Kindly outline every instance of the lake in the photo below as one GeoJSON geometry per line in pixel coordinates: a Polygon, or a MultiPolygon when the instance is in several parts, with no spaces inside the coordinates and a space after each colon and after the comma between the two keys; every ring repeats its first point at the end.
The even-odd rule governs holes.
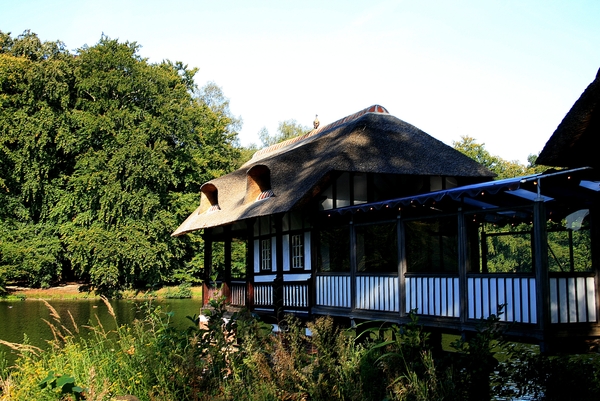
{"type": "MultiPolygon", "coordinates": [[[[6,301],[0,300],[0,339],[16,343],[22,343],[26,335],[30,344],[42,348],[47,346],[46,340],[54,339],[50,328],[43,319],[54,323],[47,306],[41,300],[6,301]]],[[[99,299],[77,299],[75,300],[49,300],[48,303],[59,313],[63,325],[73,332],[69,311],[80,328],[80,333],[85,333],[85,329],[81,330],[81,325],[98,325],[97,318],[106,330],[116,329],[116,324],[103,301],[99,299]]],[[[186,316],[198,315],[201,307],[201,299],[167,299],[158,301],[151,301],[155,305],[160,305],[163,310],[174,313],[171,319],[175,327],[183,329],[193,324],[186,316]]],[[[130,323],[136,318],[143,317],[138,306],[149,301],[139,300],[111,300],[110,303],[114,310],[119,325],[130,323]]],[[[10,355],[11,350],[3,345],[0,345],[0,352],[5,352],[10,362],[14,361],[14,357],[10,355]]]]}

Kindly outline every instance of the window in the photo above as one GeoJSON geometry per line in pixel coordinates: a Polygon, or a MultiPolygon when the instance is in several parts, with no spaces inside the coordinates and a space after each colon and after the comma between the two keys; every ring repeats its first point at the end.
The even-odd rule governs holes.
{"type": "Polygon", "coordinates": [[[398,256],[397,227],[395,222],[374,225],[357,226],[356,231],[357,267],[357,271],[362,272],[398,272],[398,256]]]}
{"type": "Polygon", "coordinates": [[[290,236],[291,260],[291,265],[292,269],[304,269],[304,234],[293,234],[290,236]]]}
{"type": "Polygon", "coordinates": [[[332,177],[331,184],[321,192],[321,210],[326,210],[362,204],[373,201],[378,201],[427,192],[434,189],[445,189],[457,187],[457,181],[454,177],[434,176],[417,176],[396,174],[343,172],[337,171],[332,177]]]}
{"type": "Polygon", "coordinates": [[[532,239],[533,241],[531,217],[533,211],[528,207],[523,209],[482,212],[467,216],[467,226],[469,239],[470,267],[470,272],[495,273],[533,273],[532,239]]]}
{"type": "Polygon", "coordinates": [[[548,260],[550,272],[592,272],[591,249],[591,243],[589,219],[582,220],[581,225],[570,229],[565,227],[571,226],[564,218],[560,223],[548,222],[547,229],[548,243],[548,260]]]}
{"type": "Polygon", "coordinates": [[[455,216],[443,217],[419,220],[405,222],[407,271],[411,272],[458,272],[458,223],[456,215],[455,216]]]}
{"type": "Polygon", "coordinates": [[[320,272],[350,272],[350,232],[348,227],[335,227],[337,228],[321,229],[319,236],[319,241],[318,268],[320,272]]]}
{"type": "Polygon", "coordinates": [[[260,258],[261,264],[260,262],[261,271],[272,271],[271,254],[271,238],[265,239],[260,239],[260,252],[261,260],[260,258]]]}

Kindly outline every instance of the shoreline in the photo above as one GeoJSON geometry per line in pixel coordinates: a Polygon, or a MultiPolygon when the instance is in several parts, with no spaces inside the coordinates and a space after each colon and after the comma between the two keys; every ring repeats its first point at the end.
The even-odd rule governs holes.
{"type": "MultiPolygon", "coordinates": [[[[0,300],[11,300],[20,301],[30,299],[38,300],[67,299],[88,299],[101,298],[93,291],[86,291],[87,284],[67,283],[45,289],[39,288],[32,288],[17,286],[6,286],[7,295],[0,297],[0,300]]],[[[189,298],[194,299],[202,297],[202,286],[192,286],[188,288],[192,297],[179,297],[175,296],[179,289],[179,286],[166,286],[156,290],[148,290],[144,291],[138,290],[125,290],[120,293],[122,299],[146,299],[169,298],[189,298]]]]}

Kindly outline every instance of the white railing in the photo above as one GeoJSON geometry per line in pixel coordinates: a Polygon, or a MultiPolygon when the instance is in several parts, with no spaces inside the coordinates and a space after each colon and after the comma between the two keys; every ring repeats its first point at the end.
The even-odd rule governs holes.
{"type": "MultiPolygon", "coordinates": [[[[350,275],[331,274],[317,275],[314,287],[316,306],[336,308],[351,308],[353,290],[355,295],[354,308],[359,309],[387,312],[400,312],[400,297],[404,297],[404,314],[416,309],[418,315],[455,318],[461,317],[461,297],[464,297],[467,319],[484,319],[493,314],[499,317],[500,321],[530,324],[538,324],[537,297],[538,286],[534,277],[508,274],[471,274],[466,278],[466,294],[460,294],[460,280],[458,276],[439,276],[409,273],[405,280],[405,294],[400,293],[399,278],[395,276],[357,275],[354,280],[355,289],[352,288],[352,279],[350,275]],[[500,313],[499,305],[504,305],[500,313]]],[[[598,315],[596,280],[593,276],[574,275],[549,278],[550,322],[554,324],[598,322],[598,315]]],[[[292,308],[309,308],[308,283],[284,283],[284,306],[292,308]]],[[[273,299],[271,285],[257,284],[255,288],[255,305],[260,306],[272,305],[273,299]]]]}
{"type": "Polygon", "coordinates": [[[393,312],[400,312],[398,277],[394,276],[361,275],[356,277],[356,298],[355,302],[356,308],[380,311],[393,312]]]}
{"type": "Polygon", "coordinates": [[[440,276],[420,276],[412,275],[406,277],[405,290],[406,313],[416,309],[416,314],[449,317],[460,317],[459,281],[458,277],[440,276]]]}
{"type": "Polygon", "coordinates": [[[254,285],[254,305],[258,307],[273,306],[273,289],[272,284],[266,284],[258,283],[254,285]]]}
{"type": "Polygon", "coordinates": [[[315,289],[316,306],[351,308],[351,280],[349,275],[320,275],[316,276],[315,289]]]}
{"type": "Polygon", "coordinates": [[[287,282],[289,283],[284,283],[284,306],[292,308],[309,308],[309,287],[307,282],[300,282],[296,283],[292,282],[287,282]]]}
{"type": "Polygon", "coordinates": [[[236,306],[245,306],[246,302],[246,282],[232,282],[230,289],[230,301],[231,305],[236,306]]]}
{"type": "Polygon", "coordinates": [[[551,277],[549,281],[550,285],[549,291],[550,295],[550,311],[551,323],[574,323],[597,322],[596,285],[594,277],[551,277]]]}
{"type": "Polygon", "coordinates": [[[536,282],[535,278],[531,277],[483,276],[467,277],[467,294],[468,318],[473,319],[487,318],[492,314],[498,315],[498,305],[505,305],[501,315],[499,317],[501,321],[537,324],[536,282]]]}
{"type": "MultiPolygon", "coordinates": [[[[294,309],[305,309],[309,307],[309,286],[307,281],[302,282],[283,282],[283,299],[284,307],[294,309]]],[[[254,288],[254,305],[257,307],[274,307],[274,287],[273,283],[255,283],[254,288]]]]}

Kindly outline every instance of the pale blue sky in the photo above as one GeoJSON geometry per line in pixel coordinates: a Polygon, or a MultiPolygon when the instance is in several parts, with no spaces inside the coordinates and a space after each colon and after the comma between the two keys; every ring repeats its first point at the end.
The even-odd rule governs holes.
{"type": "Polygon", "coordinates": [[[215,81],[231,101],[231,110],[245,121],[240,136],[242,143],[258,142],[257,133],[265,125],[273,134],[280,120],[294,119],[309,127],[317,113],[323,125],[374,104],[381,104],[397,117],[418,127],[448,145],[466,134],[484,143],[489,151],[506,159],[524,162],[528,154],[539,152],[571,106],[595,76],[600,66],[600,0],[545,1],[511,0],[457,0],[283,1],[222,1],[188,0],[172,1],[0,0],[0,30],[16,35],[29,28],[44,40],[62,40],[70,50],[97,43],[102,33],[112,38],[137,42],[143,46],[139,54],[155,62],[168,59],[200,68],[195,80],[201,86],[208,81],[215,81]]]}

